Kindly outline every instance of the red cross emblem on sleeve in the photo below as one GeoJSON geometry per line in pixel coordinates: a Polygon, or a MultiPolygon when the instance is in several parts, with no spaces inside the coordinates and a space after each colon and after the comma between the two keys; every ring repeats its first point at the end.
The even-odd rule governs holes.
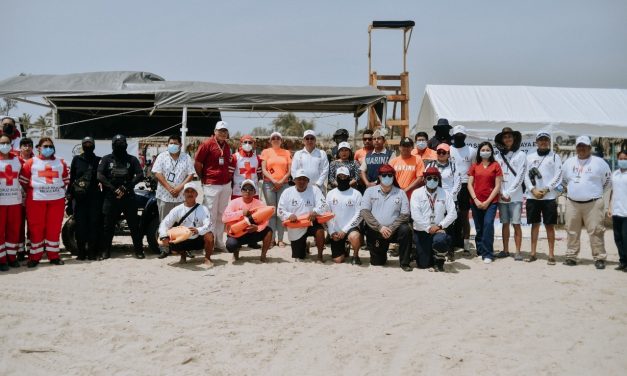
{"type": "Polygon", "coordinates": [[[46,184],[52,184],[54,179],[59,177],[59,175],[58,171],[52,170],[52,168],[48,165],[46,165],[43,171],[39,171],[38,174],[39,177],[45,177],[46,179],[46,184]]]}
{"type": "Polygon", "coordinates": [[[240,174],[245,174],[246,179],[250,179],[252,176],[252,174],[256,172],[256,169],[252,167],[251,166],[249,161],[248,161],[244,163],[244,168],[240,168],[239,171],[240,174]]]}
{"type": "Polygon", "coordinates": [[[16,179],[18,175],[18,172],[14,172],[11,165],[6,165],[4,171],[0,171],[0,178],[4,178],[7,186],[12,186],[13,184],[14,179],[16,179]]]}

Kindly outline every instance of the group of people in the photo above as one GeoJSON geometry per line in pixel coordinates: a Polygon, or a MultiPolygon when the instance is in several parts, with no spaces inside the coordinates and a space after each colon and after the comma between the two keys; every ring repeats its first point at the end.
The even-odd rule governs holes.
{"type": "MultiPolygon", "coordinates": [[[[316,147],[316,131],[306,130],[303,136],[304,148],[293,153],[283,148],[282,134],[273,131],[268,148],[257,154],[254,138],[245,134],[234,152],[230,149],[228,123],[219,121],[213,135],[202,143],[193,157],[183,151],[180,136],[169,136],[167,150],[157,156],[151,168],[158,183],[156,195],[159,218],[160,259],[177,252],[183,262],[197,250],[204,250],[204,265],[213,266],[212,255],[216,250],[229,251],[237,261],[242,245],[261,249],[261,262],[266,262],[269,248],[286,246],[285,232],[295,262],[308,257],[311,236],[317,250],[317,261],[324,261],[325,242],[330,244],[332,261],[362,264],[358,251],[365,245],[372,265],[386,265],[389,253],[398,254],[401,270],[412,271],[412,260],[417,267],[443,272],[446,259],[453,260],[455,248],[471,255],[469,210],[476,228],[476,252],[487,265],[496,258],[512,256],[518,261],[536,262],[538,237],[541,221],[546,229],[549,245],[548,264],[554,265],[555,226],[558,218],[557,195],[566,191],[566,223],[568,238],[565,265],[576,265],[582,227],[588,232],[596,268],[604,269],[606,255],[603,240],[603,219],[611,214],[620,258],[619,270],[627,270],[627,151],[618,154],[619,169],[612,174],[606,161],[591,155],[591,139],[584,135],[576,139],[576,155],[563,162],[551,148],[551,135],[541,130],[536,137],[537,150],[527,153],[520,149],[522,135],[507,127],[496,135],[494,145],[486,141],[474,148],[466,143],[467,131],[463,125],[450,126],[446,119],[439,119],[432,139],[424,131],[400,141],[398,157],[387,145],[384,131],[367,129],[362,134],[363,148],[354,151],[348,141],[349,133],[342,129],[333,136],[336,144],[329,155],[316,147]],[[521,212],[526,197],[527,222],[531,224],[531,248],[527,259],[522,256],[521,212]],[[494,251],[494,221],[498,210],[502,226],[503,250],[494,251]],[[610,212],[605,211],[603,194],[613,188],[610,212]],[[513,227],[515,252],[509,252],[510,223],[513,227]],[[184,239],[174,238],[174,229],[185,231],[184,239]],[[398,245],[389,252],[391,242],[398,245]]],[[[125,136],[117,135],[112,140],[112,153],[101,158],[95,155],[95,142],[89,136],[82,140],[82,153],[74,157],[69,168],[63,160],[55,157],[54,140],[44,137],[37,143],[37,156],[32,153],[32,141],[22,137],[15,151],[15,123],[9,117],[2,119],[3,130],[0,145],[0,270],[21,266],[18,258],[26,237],[30,242],[27,266],[36,267],[44,251],[52,264],[64,264],[59,255],[59,236],[64,210],[76,217],[77,259],[109,259],[115,223],[123,212],[132,235],[136,258],[144,258],[133,188],[144,177],[138,159],[128,154],[125,136]],[[24,216],[28,225],[25,237],[24,216]]]]}

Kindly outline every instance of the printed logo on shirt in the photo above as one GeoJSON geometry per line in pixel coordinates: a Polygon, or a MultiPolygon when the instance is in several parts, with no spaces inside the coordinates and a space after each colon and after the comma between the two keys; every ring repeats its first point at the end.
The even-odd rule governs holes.
{"type": "Polygon", "coordinates": [[[399,204],[401,203],[401,199],[400,197],[396,197],[394,200],[394,203],[398,205],[399,204]]]}
{"type": "Polygon", "coordinates": [[[352,200],[348,200],[347,202],[347,206],[351,207],[354,206],[354,202],[353,204],[352,200]]]}
{"type": "Polygon", "coordinates": [[[299,200],[295,199],[292,199],[291,204],[291,206],[298,206],[299,204],[299,200]]]}
{"type": "Polygon", "coordinates": [[[332,203],[333,205],[337,205],[339,201],[338,202],[337,198],[333,198],[332,203]]]}

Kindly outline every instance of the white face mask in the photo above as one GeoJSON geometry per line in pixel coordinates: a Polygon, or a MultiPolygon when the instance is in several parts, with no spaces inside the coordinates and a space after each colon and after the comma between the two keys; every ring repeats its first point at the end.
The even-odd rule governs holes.
{"type": "Polygon", "coordinates": [[[243,144],[242,147],[243,150],[247,152],[250,152],[253,148],[254,147],[250,144],[243,144]]]}
{"type": "Polygon", "coordinates": [[[391,186],[393,183],[394,178],[390,176],[391,177],[381,177],[381,184],[387,186],[391,186]]]}
{"type": "Polygon", "coordinates": [[[416,145],[419,150],[423,150],[427,148],[427,142],[425,141],[418,141],[417,140],[416,145]]]}
{"type": "Polygon", "coordinates": [[[481,157],[487,159],[491,156],[492,153],[489,151],[481,151],[480,154],[481,157]]]}
{"type": "Polygon", "coordinates": [[[439,180],[427,180],[426,184],[427,188],[432,189],[434,189],[438,187],[439,180]]]}
{"type": "Polygon", "coordinates": [[[617,161],[619,169],[627,169],[627,159],[622,159],[624,160],[619,160],[617,161]]]}
{"type": "Polygon", "coordinates": [[[1,145],[0,146],[0,153],[6,154],[10,152],[12,148],[11,144],[3,144],[1,145]]]}

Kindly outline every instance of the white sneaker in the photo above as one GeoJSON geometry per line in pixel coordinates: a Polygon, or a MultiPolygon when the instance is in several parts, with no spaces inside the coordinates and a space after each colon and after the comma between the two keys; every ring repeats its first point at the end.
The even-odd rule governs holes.
{"type": "Polygon", "coordinates": [[[488,258],[486,258],[483,260],[484,264],[490,264],[492,263],[492,259],[488,258]]]}

